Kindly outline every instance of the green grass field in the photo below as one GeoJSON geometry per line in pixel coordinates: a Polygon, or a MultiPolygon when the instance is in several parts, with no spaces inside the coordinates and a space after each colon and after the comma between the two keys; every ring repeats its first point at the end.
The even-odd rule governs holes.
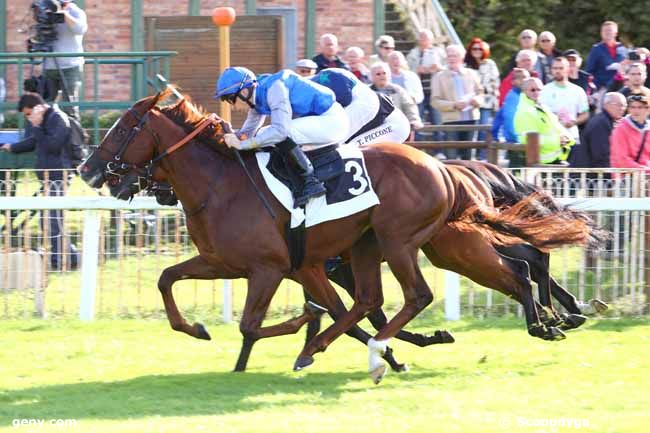
{"type": "Polygon", "coordinates": [[[0,432],[386,432],[531,432],[646,433],[650,424],[650,322],[636,319],[589,321],[582,329],[571,332],[566,341],[550,343],[526,336],[523,320],[512,318],[446,323],[428,312],[412,328],[426,332],[445,327],[454,331],[457,343],[422,349],[392,341],[397,359],[410,365],[410,373],[388,375],[380,385],[374,387],[366,373],[368,355],[364,347],[344,336],[325,353],[317,355],[315,364],[305,372],[294,373],[290,369],[303,341],[303,334],[261,341],[255,346],[247,373],[231,373],[239,349],[240,339],[236,325],[210,325],[213,342],[198,341],[170,330],[166,322],[158,320],[108,320],[85,324],[73,321],[10,321],[2,323],[0,338],[0,432]],[[14,419],[75,420],[74,426],[13,426],[14,419]]]}

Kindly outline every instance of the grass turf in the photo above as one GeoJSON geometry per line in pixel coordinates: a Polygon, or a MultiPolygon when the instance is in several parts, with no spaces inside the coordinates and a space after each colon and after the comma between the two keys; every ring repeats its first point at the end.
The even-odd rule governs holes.
{"type": "Polygon", "coordinates": [[[621,432],[647,432],[650,424],[649,406],[650,372],[650,323],[646,320],[590,320],[582,329],[571,332],[566,341],[551,343],[526,336],[523,320],[510,318],[446,323],[426,312],[413,328],[427,332],[446,327],[455,332],[457,343],[420,349],[401,342],[392,341],[397,360],[410,363],[411,371],[404,374],[389,374],[379,386],[373,386],[367,374],[367,353],[363,346],[344,336],[325,353],[317,355],[315,364],[304,372],[294,373],[290,369],[303,341],[303,334],[260,341],[255,345],[247,373],[231,373],[239,350],[240,338],[236,325],[214,325],[209,328],[214,340],[207,343],[171,331],[164,320],[107,320],[86,324],[73,321],[4,321],[0,336],[0,432],[197,432],[474,432],[621,432]],[[75,426],[12,426],[15,419],[75,419],[75,426]]]}

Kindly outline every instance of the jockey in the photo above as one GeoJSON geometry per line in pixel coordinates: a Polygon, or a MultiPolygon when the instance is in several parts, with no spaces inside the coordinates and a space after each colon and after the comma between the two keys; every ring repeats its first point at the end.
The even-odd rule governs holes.
{"type": "Polygon", "coordinates": [[[304,186],[295,196],[295,205],[301,206],[307,203],[308,199],[325,194],[325,187],[314,175],[313,166],[301,148],[312,150],[329,145],[341,143],[345,139],[348,128],[348,120],[344,110],[336,101],[332,91],[299,76],[291,70],[283,70],[274,74],[256,77],[251,70],[241,67],[230,67],[223,72],[217,82],[215,98],[236,105],[246,104],[249,109],[245,123],[236,134],[224,134],[227,146],[239,149],[252,149],[264,146],[275,145],[285,160],[289,160],[296,167],[304,186]],[[267,115],[271,115],[271,122],[269,126],[261,128],[267,115]]]}
{"type": "Polygon", "coordinates": [[[350,127],[344,142],[361,145],[390,141],[402,143],[407,139],[410,133],[410,124],[407,118],[400,110],[396,109],[389,98],[375,92],[368,86],[363,83],[351,72],[340,68],[328,68],[309,78],[315,82],[331,89],[336,96],[336,101],[343,106],[348,116],[350,127]]]}

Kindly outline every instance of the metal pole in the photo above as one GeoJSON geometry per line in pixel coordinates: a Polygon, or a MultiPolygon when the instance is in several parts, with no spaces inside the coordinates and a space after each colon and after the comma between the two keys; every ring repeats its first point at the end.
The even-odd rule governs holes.
{"type": "Polygon", "coordinates": [[[188,9],[188,15],[191,16],[200,16],[200,0],[189,0],[188,9]]]}
{"type": "Polygon", "coordinates": [[[233,301],[232,294],[232,280],[223,280],[223,322],[227,324],[232,321],[232,299],[233,301]]]}
{"type": "Polygon", "coordinates": [[[380,36],[384,34],[385,30],[385,4],[384,0],[374,0],[374,23],[373,28],[374,40],[377,40],[380,36]]]}
{"type": "MultiPolygon", "coordinates": [[[[224,26],[219,26],[219,60],[220,70],[222,71],[230,66],[230,26],[224,26]]],[[[220,102],[220,117],[229,123],[231,120],[231,108],[229,104],[225,102],[220,102]]]]}
{"type": "Polygon", "coordinates": [[[312,58],[315,54],[316,21],[316,0],[305,0],[305,38],[304,36],[305,44],[305,58],[312,58]]]}

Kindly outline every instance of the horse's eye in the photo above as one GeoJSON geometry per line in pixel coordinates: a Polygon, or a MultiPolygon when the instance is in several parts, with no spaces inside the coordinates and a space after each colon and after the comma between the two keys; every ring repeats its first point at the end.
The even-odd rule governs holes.
{"type": "Polygon", "coordinates": [[[124,128],[118,127],[115,132],[118,137],[124,136],[126,132],[124,128]]]}

